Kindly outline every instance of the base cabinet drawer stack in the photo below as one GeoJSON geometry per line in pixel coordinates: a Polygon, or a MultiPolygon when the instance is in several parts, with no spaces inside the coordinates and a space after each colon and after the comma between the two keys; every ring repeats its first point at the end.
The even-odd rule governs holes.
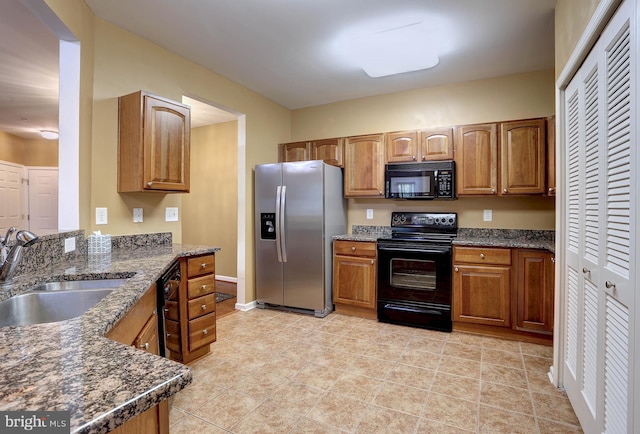
{"type": "Polygon", "coordinates": [[[215,258],[214,254],[198,256],[180,259],[180,264],[182,279],[178,290],[174,298],[166,302],[165,311],[166,342],[169,358],[184,363],[188,363],[210,352],[210,344],[216,341],[216,329],[215,258]]]}
{"type": "Polygon", "coordinates": [[[336,312],[341,313],[376,319],[376,311],[377,250],[375,242],[351,241],[335,240],[334,244],[333,271],[333,300],[336,312]]]}
{"type": "Polygon", "coordinates": [[[551,343],[553,328],[554,272],[554,261],[553,254],[544,250],[507,248],[454,246],[453,255],[453,278],[452,317],[455,329],[516,338],[536,342],[551,343]]]}

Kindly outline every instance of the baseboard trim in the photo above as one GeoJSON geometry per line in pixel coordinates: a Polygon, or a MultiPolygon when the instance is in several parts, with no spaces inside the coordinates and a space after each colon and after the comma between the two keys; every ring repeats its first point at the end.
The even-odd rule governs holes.
{"type": "Polygon", "coordinates": [[[253,309],[256,308],[256,302],[254,299],[254,301],[244,304],[236,303],[235,306],[236,309],[242,311],[248,311],[253,309]]]}
{"type": "Polygon", "coordinates": [[[237,284],[237,277],[232,277],[219,275],[215,275],[215,279],[218,280],[237,284]]]}

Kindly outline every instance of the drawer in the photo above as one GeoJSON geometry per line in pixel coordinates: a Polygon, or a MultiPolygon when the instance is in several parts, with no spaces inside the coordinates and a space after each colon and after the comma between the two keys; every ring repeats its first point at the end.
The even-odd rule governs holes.
{"type": "Polygon", "coordinates": [[[215,292],[215,275],[207,275],[199,278],[189,279],[187,285],[187,295],[189,299],[193,299],[201,296],[215,292]]]}
{"type": "Polygon", "coordinates": [[[179,321],[179,309],[178,302],[174,301],[166,301],[164,309],[164,313],[165,319],[171,319],[169,320],[179,321]]]}
{"type": "Polygon", "coordinates": [[[174,321],[170,320],[165,320],[165,328],[166,346],[172,351],[176,352],[180,352],[181,348],[180,331],[180,326],[179,322],[174,321]]]}
{"type": "Polygon", "coordinates": [[[216,317],[215,312],[190,321],[189,322],[189,350],[193,351],[216,340],[216,317]]]}
{"type": "Polygon", "coordinates": [[[454,246],[453,253],[453,263],[460,263],[489,264],[496,265],[511,265],[511,250],[507,248],[469,247],[464,247],[454,246]]]}
{"type": "Polygon", "coordinates": [[[215,293],[213,293],[188,301],[188,319],[191,320],[200,316],[214,312],[215,312],[215,299],[216,301],[215,293]]]}
{"type": "Polygon", "coordinates": [[[335,240],[333,246],[334,254],[355,256],[376,257],[376,243],[374,242],[353,241],[335,240]]]}
{"type": "Polygon", "coordinates": [[[206,274],[211,274],[215,272],[215,258],[213,254],[196,257],[188,258],[187,261],[187,274],[189,278],[206,274]]]}

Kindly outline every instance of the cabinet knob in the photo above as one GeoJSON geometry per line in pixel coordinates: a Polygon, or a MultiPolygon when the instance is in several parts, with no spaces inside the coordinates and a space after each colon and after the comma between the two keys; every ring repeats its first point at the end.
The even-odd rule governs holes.
{"type": "Polygon", "coordinates": [[[615,289],[616,287],[615,283],[614,283],[610,281],[606,281],[605,283],[605,287],[608,289],[615,289]]]}
{"type": "Polygon", "coordinates": [[[206,335],[208,334],[208,330],[207,329],[203,329],[202,332],[205,336],[206,335]]]}
{"type": "Polygon", "coordinates": [[[202,304],[201,307],[202,310],[206,310],[206,304],[202,304]]]}
{"type": "Polygon", "coordinates": [[[552,257],[551,260],[552,263],[556,263],[556,258],[554,257],[552,257]]]}
{"type": "Polygon", "coordinates": [[[426,161],[426,157],[424,156],[422,156],[422,161],[426,161]]]}
{"type": "Polygon", "coordinates": [[[551,187],[548,189],[548,193],[551,194],[555,192],[555,188],[551,187]]]}
{"type": "Polygon", "coordinates": [[[149,343],[147,343],[149,342],[145,343],[139,346],[140,349],[148,350],[149,348],[149,343]]]}
{"type": "Polygon", "coordinates": [[[165,308],[164,311],[166,313],[167,313],[171,310],[169,308],[165,308]]]}
{"type": "Polygon", "coordinates": [[[459,270],[459,268],[458,267],[454,267],[455,272],[458,272],[459,270]]]}
{"type": "Polygon", "coordinates": [[[206,263],[202,263],[201,266],[202,269],[206,268],[207,264],[206,263]]]}
{"type": "Polygon", "coordinates": [[[416,160],[416,156],[414,156],[416,155],[412,156],[412,160],[415,161],[416,160]]]}
{"type": "Polygon", "coordinates": [[[151,187],[153,184],[153,182],[149,181],[148,183],[147,181],[147,186],[151,187]]]}
{"type": "Polygon", "coordinates": [[[371,265],[373,265],[375,261],[373,260],[370,261],[371,265]]]}
{"type": "Polygon", "coordinates": [[[355,252],[356,248],[357,247],[353,246],[351,248],[352,252],[355,252]]]}
{"type": "Polygon", "coordinates": [[[155,308],[152,313],[152,315],[157,315],[157,308],[155,308]]]}
{"type": "Polygon", "coordinates": [[[582,271],[585,275],[586,274],[590,273],[590,270],[588,268],[584,267],[583,266],[582,271]]]}
{"type": "Polygon", "coordinates": [[[383,193],[380,189],[379,191],[379,195],[382,196],[383,194],[383,193]]]}
{"type": "Polygon", "coordinates": [[[507,193],[508,191],[507,187],[506,189],[505,187],[503,190],[503,193],[507,193]]]}
{"type": "Polygon", "coordinates": [[[492,188],[491,191],[492,194],[495,194],[496,193],[496,189],[494,188],[492,188]]]}
{"type": "Polygon", "coordinates": [[[201,288],[203,291],[206,290],[207,286],[208,285],[204,284],[201,286],[201,288]]]}
{"type": "Polygon", "coordinates": [[[485,258],[485,255],[482,253],[480,253],[480,258],[483,259],[485,258]]]}
{"type": "Polygon", "coordinates": [[[171,334],[170,333],[166,333],[166,336],[167,338],[171,336],[171,334]]]}

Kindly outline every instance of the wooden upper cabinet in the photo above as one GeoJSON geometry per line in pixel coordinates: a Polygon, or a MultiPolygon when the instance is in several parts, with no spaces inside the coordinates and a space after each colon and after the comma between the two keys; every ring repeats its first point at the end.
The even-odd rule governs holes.
{"type": "Polygon", "coordinates": [[[556,192],[556,163],[555,159],[556,155],[555,120],[555,117],[550,117],[546,119],[547,135],[546,169],[547,177],[547,195],[551,196],[555,196],[556,192]]]}
{"type": "Polygon", "coordinates": [[[344,165],[344,193],[345,197],[384,197],[384,134],[373,135],[350,137],[345,140],[344,165]]]}
{"type": "Polygon", "coordinates": [[[501,139],[501,185],[500,194],[504,195],[533,194],[545,194],[546,174],[546,131],[544,118],[500,123],[501,139]]]}
{"type": "Polygon", "coordinates": [[[488,195],[497,194],[498,182],[498,146],[497,123],[462,126],[456,128],[455,156],[456,166],[456,185],[458,196],[469,195],[488,195]]]}
{"type": "Polygon", "coordinates": [[[327,164],[339,167],[343,167],[343,138],[333,138],[331,139],[326,139],[311,141],[310,146],[311,160],[322,160],[327,164]]]}
{"type": "Polygon", "coordinates": [[[279,145],[279,152],[278,161],[281,162],[310,161],[310,142],[294,142],[292,143],[285,143],[279,145]]]}
{"type": "Polygon", "coordinates": [[[408,162],[417,161],[419,160],[418,147],[418,136],[416,131],[407,131],[403,132],[394,132],[386,134],[386,163],[408,162]]]}
{"type": "Polygon", "coordinates": [[[418,149],[421,162],[422,161],[445,160],[452,160],[454,157],[454,153],[453,128],[444,128],[442,129],[432,129],[419,131],[419,144],[418,149]]]}
{"type": "Polygon", "coordinates": [[[171,192],[189,192],[190,160],[190,108],[180,103],[161,97],[139,91],[119,98],[118,186],[118,192],[137,192],[148,191],[171,192]]]}

